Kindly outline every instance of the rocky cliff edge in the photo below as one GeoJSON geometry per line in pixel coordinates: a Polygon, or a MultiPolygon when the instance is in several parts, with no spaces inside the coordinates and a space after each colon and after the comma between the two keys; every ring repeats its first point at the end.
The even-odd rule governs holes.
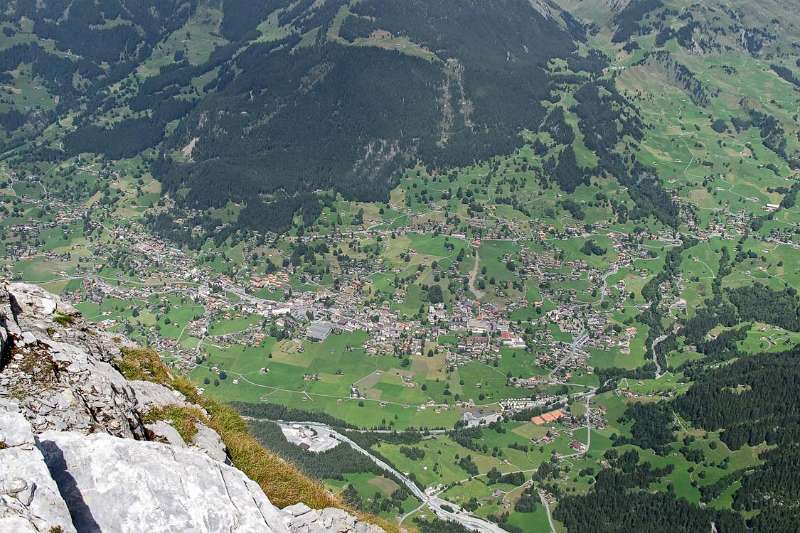
{"type": "Polygon", "coordinates": [[[118,368],[126,349],[135,349],[127,340],[89,326],[72,306],[36,286],[17,283],[0,286],[0,532],[37,532],[60,533],[152,531],[157,532],[348,532],[381,533],[382,528],[362,521],[340,509],[331,507],[315,510],[300,502],[281,509],[271,503],[261,486],[233,465],[222,437],[206,423],[208,412],[178,391],[150,380],[128,380],[118,368]],[[176,418],[175,412],[196,414],[176,418]]]}

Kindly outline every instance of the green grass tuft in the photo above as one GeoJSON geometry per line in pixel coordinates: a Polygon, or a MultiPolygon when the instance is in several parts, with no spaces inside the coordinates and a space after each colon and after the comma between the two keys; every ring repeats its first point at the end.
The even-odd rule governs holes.
{"type": "Polygon", "coordinates": [[[58,324],[64,327],[68,327],[74,323],[74,317],[70,315],[58,312],[54,316],[53,320],[58,324]]]}

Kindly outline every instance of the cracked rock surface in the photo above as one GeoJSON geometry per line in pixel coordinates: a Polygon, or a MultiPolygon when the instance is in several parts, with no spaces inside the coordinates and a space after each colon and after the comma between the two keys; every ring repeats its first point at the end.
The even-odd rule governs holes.
{"type": "Polygon", "coordinates": [[[120,354],[121,341],[103,332],[92,331],[80,324],[77,311],[57,297],[35,286],[26,284],[13,284],[0,291],[0,329],[4,330],[0,379],[0,387],[10,396],[18,400],[21,412],[37,432],[52,430],[88,433],[102,431],[120,437],[140,439],[144,437],[144,428],[136,408],[136,395],[126,379],[112,366],[111,361],[120,354]]]}
{"type": "Polygon", "coordinates": [[[284,532],[281,511],[270,503],[259,486],[240,471],[192,450],[155,442],[145,442],[119,438],[100,433],[87,436],[73,432],[47,431],[39,436],[39,447],[71,512],[74,525],[78,531],[135,531],[142,524],[155,524],[162,531],[249,531],[284,532]]]}
{"type": "Polygon", "coordinates": [[[321,531],[340,533],[380,533],[385,530],[377,526],[358,521],[352,516],[340,509],[332,508],[317,510],[312,509],[304,504],[300,503],[284,508],[284,512],[289,516],[285,516],[285,523],[291,533],[310,533],[321,531]]]}
{"type": "Polygon", "coordinates": [[[28,532],[47,531],[60,527],[63,532],[75,532],[67,505],[63,499],[55,482],[52,478],[41,452],[37,447],[31,426],[20,412],[17,403],[0,398],[0,440],[3,444],[0,454],[0,531],[28,532]]]}

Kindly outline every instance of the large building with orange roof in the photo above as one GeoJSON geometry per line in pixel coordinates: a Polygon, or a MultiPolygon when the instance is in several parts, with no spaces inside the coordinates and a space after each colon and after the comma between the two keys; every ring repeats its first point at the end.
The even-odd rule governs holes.
{"type": "Polygon", "coordinates": [[[563,411],[559,410],[556,410],[541,414],[540,416],[535,416],[531,418],[531,422],[537,425],[542,425],[554,422],[562,418],[564,415],[563,411]]]}

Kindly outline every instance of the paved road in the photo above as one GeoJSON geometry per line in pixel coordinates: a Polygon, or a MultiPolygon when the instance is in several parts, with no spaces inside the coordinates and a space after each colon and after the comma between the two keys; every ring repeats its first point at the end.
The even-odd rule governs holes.
{"type": "Polygon", "coordinates": [[[582,333],[573,338],[569,348],[570,354],[560,360],[550,373],[550,376],[553,376],[573,358],[580,354],[584,353],[583,346],[588,342],[589,338],[588,334],[582,333]]]}
{"type": "Polygon", "coordinates": [[[653,356],[653,360],[656,366],[656,372],[655,376],[657,380],[663,375],[661,367],[656,352],[656,347],[667,338],[669,337],[669,334],[663,334],[655,339],[652,344],[651,349],[653,356]]]}
{"type": "Polygon", "coordinates": [[[451,503],[435,495],[430,495],[421,490],[412,480],[396,470],[389,464],[376,457],[353,441],[330,426],[315,422],[295,422],[285,421],[288,423],[304,425],[318,431],[327,432],[335,439],[347,444],[360,453],[366,456],[382,469],[394,475],[398,480],[402,482],[411,493],[431,509],[440,519],[454,521],[471,530],[489,533],[507,533],[505,530],[493,523],[471,515],[465,511],[459,509],[457,505],[451,503]],[[445,510],[445,506],[453,509],[453,511],[445,510]]]}

